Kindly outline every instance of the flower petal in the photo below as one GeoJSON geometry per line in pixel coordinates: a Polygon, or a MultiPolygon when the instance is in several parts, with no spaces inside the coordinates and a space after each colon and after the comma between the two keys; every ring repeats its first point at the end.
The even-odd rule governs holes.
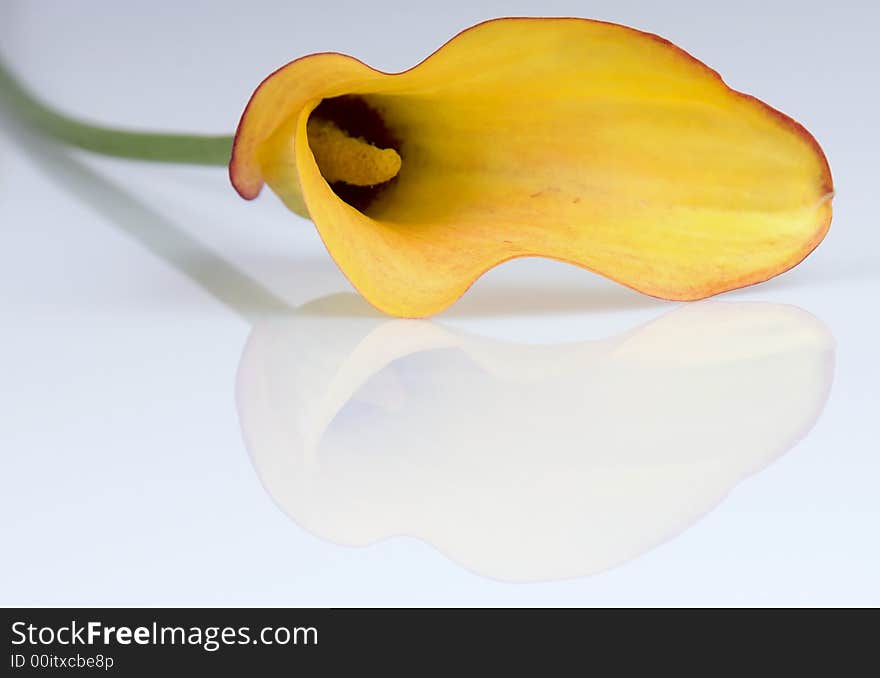
{"type": "Polygon", "coordinates": [[[645,293],[671,299],[697,299],[767,279],[798,264],[822,240],[830,224],[832,185],[829,168],[820,147],[802,126],[761,102],[727,87],[716,73],[662,38],[620,26],[581,19],[504,19],[484,23],[463,32],[415,68],[400,74],[382,74],[344,55],[322,54],[298,60],[270,76],[256,93],[241,123],[231,170],[237,189],[252,198],[265,179],[293,211],[308,210],[333,258],[366,299],[386,312],[407,317],[436,313],[456,299],[487,269],[516,256],[545,256],[577,264],[645,293]],[[307,117],[322,99],[345,94],[361,95],[401,140],[401,173],[364,214],[342,201],[323,178],[306,140],[307,117]]]}

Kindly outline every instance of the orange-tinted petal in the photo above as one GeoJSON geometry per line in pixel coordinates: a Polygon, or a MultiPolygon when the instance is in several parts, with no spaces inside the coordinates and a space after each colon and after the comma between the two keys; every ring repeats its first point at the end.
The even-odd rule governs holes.
{"type": "Polygon", "coordinates": [[[796,122],[757,100],[729,89],[715,72],[663,39],[621,26],[580,19],[504,19],[484,23],[463,32],[415,68],[400,74],[383,74],[340,54],[318,54],[295,61],[269,77],[255,93],[239,128],[231,166],[232,180],[243,197],[255,197],[265,180],[290,208],[313,219],[329,251],[356,288],[375,306],[395,315],[422,316],[437,312],[455,300],[487,269],[516,256],[545,256],[577,264],[646,293],[670,299],[696,299],[767,279],[799,263],[821,240],[830,225],[832,182],[827,162],[815,140],[796,122]],[[395,181],[363,212],[344,202],[324,179],[309,146],[306,127],[310,114],[324,98],[358,95],[379,114],[400,141],[402,165],[395,181]]]}

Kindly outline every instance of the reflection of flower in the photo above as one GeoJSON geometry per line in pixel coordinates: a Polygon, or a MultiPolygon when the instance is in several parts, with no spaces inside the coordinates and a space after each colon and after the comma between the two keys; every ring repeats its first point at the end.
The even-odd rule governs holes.
{"type": "Polygon", "coordinates": [[[797,264],[820,242],[830,225],[832,182],[825,156],[811,135],[793,120],[755,99],[729,89],[715,72],[663,39],[621,26],[582,19],[499,19],[464,31],[419,65],[398,75],[379,72],[348,56],[330,52],[296,60],[269,76],[254,93],[238,129],[229,174],[242,197],[254,198],[266,182],[293,211],[312,217],[331,255],[359,291],[373,304],[392,315],[421,316],[439,311],[461,295],[478,276],[501,261],[536,254],[575,263],[646,293],[670,299],[696,299],[767,279],[797,264]]]}
{"type": "Polygon", "coordinates": [[[417,536],[475,572],[504,580],[535,581],[591,574],[622,563],[677,535],[719,503],[739,482],[782,456],[813,427],[827,400],[834,371],[834,340],[825,324],[799,308],[779,304],[708,302],[682,306],[648,323],[612,337],[574,342],[567,323],[564,344],[519,344],[470,334],[432,322],[381,319],[352,294],[314,300],[291,314],[255,325],[237,371],[237,403],[243,435],[258,475],[272,498],[298,525],[334,543],[362,546],[393,535],[417,536]]]}

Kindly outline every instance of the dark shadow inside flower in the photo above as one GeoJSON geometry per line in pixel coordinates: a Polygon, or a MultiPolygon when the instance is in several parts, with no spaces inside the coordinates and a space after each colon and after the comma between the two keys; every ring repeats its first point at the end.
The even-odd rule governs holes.
{"type": "Polygon", "coordinates": [[[399,156],[402,144],[388,127],[380,114],[361,97],[353,94],[323,99],[309,117],[310,130],[314,128],[314,123],[326,123],[342,132],[342,136],[328,142],[326,136],[318,138],[311,132],[309,138],[319,168],[335,194],[345,202],[361,212],[369,215],[369,209],[376,199],[397,181],[397,172],[389,180],[363,185],[338,177],[344,170],[355,171],[362,168],[344,167],[341,173],[337,167],[328,167],[328,162],[342,162],[346,164],[358,161],[358,156],[372,151],[363,144],[378,150],[392,149],[399,156]],[[332,147],[353,140],[365,142],[350,149],[340,149],[332,147]],[[340,154],[348,154],[346,158],[340,158],[340,154]]]}

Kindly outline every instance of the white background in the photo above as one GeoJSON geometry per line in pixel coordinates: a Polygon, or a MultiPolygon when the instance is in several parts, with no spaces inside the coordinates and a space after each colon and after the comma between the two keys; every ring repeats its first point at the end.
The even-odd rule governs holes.
{"type": "MultiPolygon", "coordinates": [[[[652,536],[623,563],[591,575],[603,547],[583,538],[601,520],[606,533],[633,531],[614,509],[566,511],[554,504],[573,484],[543,486],[549,507],[519,512],[508,481],[519,462],[528,478],[551,478],[541,462],[577,440],[532,437],[528,399],[483,403],[490,416],[461,425],[456,379],[475,377],[473,363],[429,357],[383,373],[415,373],[417,393],[378,381],[347,402],[324,403],[338,364],[323,365],[313,351],[360,330],[338,312],[328,320],[293,310],[313,300],[352,289],[324,250],[311,224],[287,212],[268,191],[254,204],[239,200],[221,169],[154,166],[69,153],[0,129],[0,527],[0,604],[559,605],[622,604],[880,604],[878,393],[878,181],[877,8],[868,2],[583,2],[431,3],[109,2],[4,2],[0,14],[0,55],[39,96],[64,110],[104,123],[151,129],[231,133],[252,90],[267,73],[297,56],[316,51],[346,51],[383,70],[407,69],[467,25],[499,15],[576,15],[620,22],[665,36],[721,72],[727,82],[794,116],[816,136],[830,159],[837,192],[834,222],[825,243],[798,268],[765,284],[723,296],[729,302],[758,301],[795,306],[796,328],[784,323],[777,335],[807,327],[812,347],[832,336],[836,347],[830,392],[817,417],[801,414],[807,435],[752,476],[730,472],[713,495],[714,510],[652,536]],[[236,379],[246,344],[268,320],[286,323],[293,316],[289,351],[266,371],[311,375],[280,387],[280,407],[320,435],[319,417],[345,410],[319,445],[346,447],[329,468],[277,494],[273,467],[242,440],[258,437],[236,403],[236,379]],[[377,403],[390,412],[407,394],[432,407],[424,439],[413,419],[361,416],[377,403]],[[396,491],[426,481],[425,468],[442,468],[429,498],[409,491],[411,505],[388,503],[396,491]],[[446,437],[476,454],[460,464],[446,437]],[[418,372],[429,367],[442,383],[436,394],[418,372]],[[555,555],[539,550],[546,540],[574,546],[555,555]],[[358,493],[369,473],[379,494],[358,493]],[[493,544],[523,545],[517,556],[493,544]],[[349,430],[365,431],[360,451],[349,430]],[[527,577],[515,565],[534,560],[527,577]],[[368,454],[391,455],[370,465],[368,454]]],[[[579,269],[548,261],[522,259],[489,272],[463,299],[427,326],[465,356],[486,337],[516,345],[611,341],[678,306],[642,296],[579,269]]],[[[704,476],[676,465],[683,444],[699,447],[688,434],[711,420],[718,431],[703,431],[704,448],[736,460],[740,429],[757,430],[747,388],[668,419],[586,388],[603,415],[596,423],[568,395],[546,396],[566,431],[581,416],[584,455],[609,459],[609,430],[627,431],[653,459],[652,487],[666,498],[659,511],[691,498],[704,476]],[[670,431],[653,447],[638,431],[670,431]]],[[[748,359],[767,348],[753,336],[738,356],[757,389],[779,389],[778,402],[799,403],[803,388],[748,359]]],[[[311,443],[276,430],[271,443],[302,457],[311,443]]],[[[652,360],[682,360],[682,348],[646,344],[652,360]]],[[[767,431],[782,429],[782,415],[760,399],[767,431]]],[[[740,349],[730,340],[706,347],[717,362],[740,349]]],[[[670,409],[654,371],[659,413],[670,409]]],[[[523,362],[513,357],[500,371],[509,376],[523,362]]],[[[628,486],[632,506],[644,508],[642,495],[628,486]]],[[[755,454],[755,440],[740,447],[743,459],[755,454]]],[[[409,326],[392,332],[414,342],[409,326]]],[[[487,392],[507,392],[490,379],[487,392]]]]}

